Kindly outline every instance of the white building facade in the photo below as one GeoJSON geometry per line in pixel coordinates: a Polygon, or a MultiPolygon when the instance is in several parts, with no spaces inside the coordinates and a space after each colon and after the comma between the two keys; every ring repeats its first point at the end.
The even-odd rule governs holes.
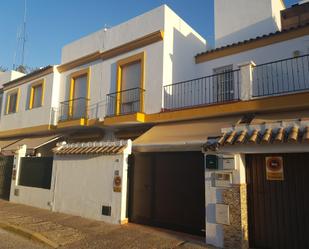
{"type": "MultiPolygon", "coordinates": [[[[284,238],[283,234],[288,231],[293,233],[300,223],[306,232],[309,227],[298,219],[290,220],[285,213],[278,213],[278,217],[292,225],[288,227],[271,219],[269,214],[279,209],[275,202],[266,209],[267,195],[280,200],[284,209],[299,208],[301,214],[305,215],[304,207],[299,204],[300,196],[293,189],[296,158],[301,158],[299,170],[306,175],[305,162],[308,154],[307,135],[309,72],[309,25],[302,25],[287,29],[280,24],[285,7],[281,0],[265,1],[215,0],[215,49],[207,49],[206,41],[168,7],[164,5],[109,29],[103,29],[64,46],[60,65],[46,67],[30,74],[7,78],[0,76],[3,84],[0,129],[0,144],[3,163],[10,167],[12,176],[8,197],[11,201],[117,224],[132,222],[172,229],[202,236],[208,244],[226,248],[281,247],[268,238],[265,220],[271,220],[269,226],[276,231],[275,238],[288,246],[302,239],[297,235],[284,238]],[[264,161],[268,158],[284,164],[285,175],[275,182],[266,178],[264,161]],[[283,198],[284,190],[289,190],[294,199],[290,202],[283,198]],[[257,198],[266,203],[264,209],[258,206],[257,198]],[[260,214],[260,223],[253,219],[260,214]],[[287,203],[298,203],[292,207],[287,203]]],[[[309,187],[304,184],[297,187],[302,191],[309,187]]],[[[299,242],[298,249],[305,246],[305,242],[299,242]]]]}

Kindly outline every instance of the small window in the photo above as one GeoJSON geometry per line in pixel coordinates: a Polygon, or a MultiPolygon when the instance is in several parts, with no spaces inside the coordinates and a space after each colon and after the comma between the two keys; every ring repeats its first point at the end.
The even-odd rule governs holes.
{"type": "Polygon", "coordinates": [[[8,93],[7,98],[7,112],[5,113],[9,114],[18,112],[17,111],[18,99],[18,91],[13,91],[15,92],[8,93]]]}
{"type": "Polygon", "coordinates": [[[40,84],[36,84],[31,87],[31,93],[30,100],[29,109],[40,107],[42,106],[43,98],[43,83],[38,83],[40,84]]]}

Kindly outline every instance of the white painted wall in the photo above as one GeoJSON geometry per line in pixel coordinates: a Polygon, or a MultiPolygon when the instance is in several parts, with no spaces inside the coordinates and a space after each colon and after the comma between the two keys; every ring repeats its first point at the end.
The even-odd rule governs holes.
{"type": "Polygon", "coordinates": [[[144,99],[145,104],[144,108],[146,113],[155,113],[161,111],[162,103],[162,85],[167,84],[194,77],[196,70],[194,55],[199,52],[204,50],[206,46],[206,41],[168,7],[165,5],[162,6],[110,29],[106,31],[102,30],[83,38],[64,47],[62,53],[62,61],[66,62],[99,50],[101,51],[110,49],[159,30],[164,30],[164,40],[120,55],[103,61],[99,60],[70,70],[61,74],[61,80],[60,101],[64,101],[69,99],[70,80],[70,74],[81,69],[90,67],[90,118],[98,118],[102,120],[105,116],[107,107],[106,98],[106,94],[116,92],[116,65],[117,61],[141,52],[145,52],[145,88],[144,99]]]}
{"type": "Polygon", "coordinates": [[[55,178],[55,195],[53,203],[53,210],[59,212],[67,213],[93,219],[100,220],[111,223],[118,224],[126,219],[127,175],[128,166],[127,165],[127,158],[130,151],[126,151],[124,154],[118,155],[91,156],[87,155],[66,156],[55,156],[53,167],[53,178],[55,178]],[[113,192],[113,181],[115,170],[118,170],[122,180],[122,192],[113,192]],[[102,215],[102,205],[111,206],[111,216],[106,216],[102,215]]]}
{"type": "Polygon", "coordinates": [[[25,74],[12,70],[10,71],[0,72],[0,88],[2,88],[3,84],[7,83],[12,80],[16,79],[25,75],[25,74]]]}
{"type": "Polygon", "coordinates": [[[62,52],[62,56],[61,63],[65,63],[92,53],[98,51],[106,51],[139,38],[156,31],[163,29],[164,25],[164,12],[165,6],[163,5],[118,25],[106,30],[104,29],[98,31],[94,33],[73,42],[63,47],[62,52]]]}
{"type": "Polygon", "coordinates": [[[11,202],[27,205],[44,209],[52,210],[50,204],[53,198],[53,191],[48,189],[30,187],[22,186],[19,185],[14,188],[19,190],[19,195],[15,197],[14,193],[11,194],[10,199],[11,202]]]}
{"type": "MultiPolygon", "coordinates": [[[[250,50],[240,53],[228,56],[222,57],[202,63],[197,64],[197,77],[201,77],[215,74],[213,71],[216,68],[228,65],[233,65],[233,69],[238,69],[238,65],[246,62],[253,61],[257,65],[278,60],[285,59],[293,57],[293,52],[297,50],[300,51],[300,55],[304,55],[308,53],[309,45],[309,35],[301,37],[263,47],[250,50]]],[[[253,88],[253,93],[257,92],[256,84],[253,88]]],[[[305,68],[309,65],[304,63],[305,68]]],[[[303,87],[300,85],[296,85],[296,87],[303,87]]],[[[291,68],[290,64],[288,68],[291,68]]],[[[306,58],[304,61],[306,62],[306,58]]],[[[283,67],[285,66],[283,63],[283,67]]],[[[292,84],[291,82],[288,84],[292,84]]],[[[284,83],[287,84],[287,82],[284,83]]]]}
{"type": "Polygon", "coordinates": [[[36,79],[28,82],[17,87],[9,89],[4,91],[4,99],[2,107],[0,127],[0,131],[4,131],[14,129],[24,128],[42,125],[46,125],[50,123],[51,115],[51,108],[59,106],[59,79],[59,75],[57,71],[47,75],[41,78],[36,79]],[[29,103],[31,88],[31,84],[41,79],[45,79],[45,84],[44,101],[42,106],[37,108],[29,109],[29,103]],[[7,114],[6,115],[7,95],[8,93],[17,89],[20,89],[19,103],[17,113],[7,114]]]}
{"type": "Polygon", "coordinates": [[[284,9],[284,6],[280,0],[261,0],[257,1],[253,0],[214,0],[215,32],[215,46],[219,47],[255,37],[277,31],[281,29],[280,10],[284,9]]]}
{"type": "MultiPolygon", "coordinates": [[[[202,51],[206,49],[206,40],[194,30],[174,12],[170,8],[166,7],[165,10],[165,26],[164,30],[165,34],[164,41],[164,49],[163,72],[163,86],[195,78],[197,73],[196,70],[197,69],[194,56],[202,51]]],[[[164,106],[164,99],[168,99],[174,93],[167,89],[158,89],[158,91],[163,91],[163,95],[162,106],[164,106]]]]}

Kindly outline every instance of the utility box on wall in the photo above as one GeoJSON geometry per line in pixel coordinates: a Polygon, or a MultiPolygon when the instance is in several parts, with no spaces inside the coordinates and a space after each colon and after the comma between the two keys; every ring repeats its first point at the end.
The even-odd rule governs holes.
{"type": "Polygon", "coordinates": [[[221,172],[216,172],[212,174],[213,181],[212,182],[212,186],[221,188],[220,187],[224,188],[231,187],[233,183],[233,177],[232,172],[225,172],[219,171],[221,172]]]}
{"type": "Polygon", "coordinates": [[[234,170],[235,168],[235,160],[233,155],[225,155],[219,154],[217,155],[211,154],[207,155],[206,155],[205,159],[206,169],[211,170],[234,170]]]}
{"type": "Polygon", "coordinates": [[[206,155],[205,164],[206,162],[206,168],[208,169],[217,170],[218,168],[218,156],[216,155],[206,155]]]}

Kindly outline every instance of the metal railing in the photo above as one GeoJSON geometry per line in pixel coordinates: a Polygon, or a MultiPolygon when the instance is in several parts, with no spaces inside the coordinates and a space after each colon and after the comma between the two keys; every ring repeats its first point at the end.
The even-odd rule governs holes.
{"type": "Polygon", "coordinates": [[[133,88],[125,90],[116,92],[108,94],[107,95],[107,105],[106,116],[113,116],[141,112],[142,110],[142,101],[145,90],[141,88],[133,88]]]}
{"type": "Polygon", "coordinates": [[[64,101],[60,103],[59,114],[59,121],[71,120],[73,119],[88,118],[88,107],[89,99],[85,98],[77,98],[75,99],[64,101]]]}
{"type": "Polygon", "coordinates": [[[240,94],[240,77],[239,75],[240,69],[226,72],[203,77],[181,82],[168,85],[163,87],[164,100],[164,111],[205,105],[228,102],[232,101],[239,100],[240,94]]]}
{"type": "Polygon", "coordinates": [[[275,61],[258,65],[253,68],[253,86],[252,93],[253,97],[258,97],[267,96],[290,93],[307,90],[309,89],[309,54],[301,56],[275,61]]]}
{"type": "Polygon", "coordinates": [[[88,118],[91,119],[99,119],[99,120],[104,118],[106,110],[106,100],[102,100],[93,104],[89,105],[87,112],[88,114],[88,118]]]}

